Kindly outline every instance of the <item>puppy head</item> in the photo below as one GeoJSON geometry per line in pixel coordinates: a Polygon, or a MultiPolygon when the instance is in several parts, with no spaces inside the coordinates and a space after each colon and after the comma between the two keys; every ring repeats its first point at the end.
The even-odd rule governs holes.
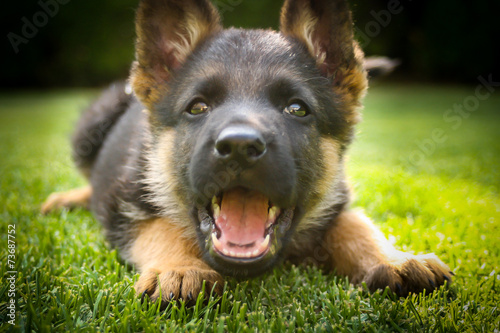
{"type": "Polygon", "coordinates": [[[164,214],[187,225],[198,238],[205,260],[221,273],[239,276],[260,274],[278,261],[290,240],[297,240],[310,229],[326,228],[332,213],[346,201],[342,188],[342,154],[351,137],[353,124],[357,121],[360,101],[366,87],[366,74],[363,68],[362,55],[352,38],[352,24],[349,11],[343,1],[286,1],[282,11],[281,32],[237,29],[220,30],[218,15],[207,1],[144,1],[138,13],[137,61],[132,73],[132,82],[136,94],[149,111],[154,138],[149,159],[148,181],[156,204],[164,209],[164,214]]]}

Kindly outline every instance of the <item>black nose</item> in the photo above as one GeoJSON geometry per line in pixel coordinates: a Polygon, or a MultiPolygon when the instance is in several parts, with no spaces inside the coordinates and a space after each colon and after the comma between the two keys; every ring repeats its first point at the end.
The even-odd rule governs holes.
{"type": "Polygon", "coordinates": [[[222,130],[215,142],[215,153],[219,158],[226,159],[232,159],[243,162],[254,162],[263,156],[266,152],[266,143],[260,132],[248,126],[231,126],[222,130]]]}

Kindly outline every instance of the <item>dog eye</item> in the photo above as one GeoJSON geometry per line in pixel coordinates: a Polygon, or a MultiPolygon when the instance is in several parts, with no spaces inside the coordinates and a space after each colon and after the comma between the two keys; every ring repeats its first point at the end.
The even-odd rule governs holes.
{"type": "Polygon", "coordinates": [[[206,103],[202,102],[196,102],[189,107],[187,111],[191,114],[193,115],[197,115],[205,113],[209,111],[210,109],[210,108],[206,103]]]}
{"type": "Polygon", "coordinates": [[[291,115],[298,117],[305,117],[309,113],[306,107],[299,103],[292,103],[284,109],[284,112],[291,115]]]}

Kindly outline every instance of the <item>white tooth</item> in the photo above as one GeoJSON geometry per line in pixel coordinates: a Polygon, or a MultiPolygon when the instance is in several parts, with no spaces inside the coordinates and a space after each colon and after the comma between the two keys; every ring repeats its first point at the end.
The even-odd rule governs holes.
{"type": "Polygon", "coordinates": [[[248,251],[250,252],[246,252],[244,255],[244,257],[249,258],[252,256],[252,252],[248,251]]]}
{"type": "Polygon", "coordinates": [[[216,196],[215,195],[212,199],[212,205],[213,215],[214,219],[217,219],[219,217],[220,213],[220,208],[218,200],[216,196]]]}
{"type": "Polygon", "coordinates": [[[228,250],[224,248],[222,250],[223,254],[229,256],[230,254],[228,250]]]}
{"type": "Polygon", "coordinates": [[[221,245],[222,245],[220,241],[217,238],[216,233],[212,233],[212,240],[214,247],[218,249],[222,247],[221,245]]]}
{"type": "Polygon", "coordinates": [[[271,220],[275,220],[279,208],[276,206],[274,206],[269,209],[269,219],[271,220]]]}
{"type": "Polygon", "coordinates": [[[276,220],[276,218],[278,214],[279,209],[277,206],[273,206],[269,209],[267,222],[266,224],[266,228],[270,227],[276,220]]]}
{"type": "Polygon", "coordinates": [[[213,215],[214,219],[217,219],[219,217],[220,213],[220,209],[219,205],[215,204],[214,206],[213,204],[213,215]]]}
{"type": "Polygon", "coordinates": [[[257,249],[253,251],[250,255],[253,257],[257,256],[259,253],[259,249],[257,249]]]}
{"type": "Polygon", "coordinates": [[[259,250],[261,250],[261,252],[262,252],[268,248],[270,240],[270,235],[268,234],[264,240],[259,246],[259,250]]]}
{"type": "Polygon", "coordinates": [[[236,257],[236,256],[235,252],[231,251],[229,251],[229,255],[232,257],[236,257]]]}

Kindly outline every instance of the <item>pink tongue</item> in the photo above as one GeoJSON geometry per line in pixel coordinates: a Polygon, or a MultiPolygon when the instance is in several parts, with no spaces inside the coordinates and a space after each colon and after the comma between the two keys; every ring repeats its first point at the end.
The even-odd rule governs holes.
{"type": "Polygon", "coordinates": [[[258,241],[264,240],[265,229],[268,213],[268,199],[259,192],[246,190],[242,188],[236,188],[224,193],[222,199],[220,215],[216,220],[216,224],[221,232],[220,241],[224,244],[232,246],[247,246],[258,241]]]}

